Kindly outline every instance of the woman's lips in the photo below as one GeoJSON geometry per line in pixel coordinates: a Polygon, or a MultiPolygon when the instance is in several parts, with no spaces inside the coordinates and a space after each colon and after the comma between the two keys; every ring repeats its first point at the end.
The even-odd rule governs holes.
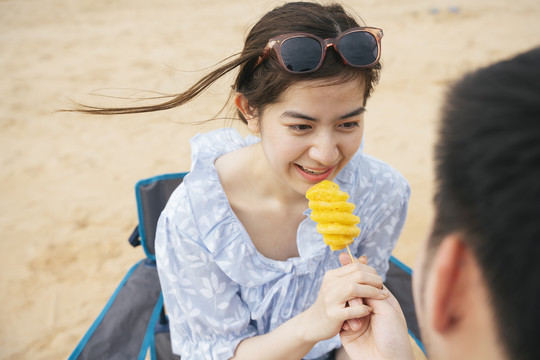
{"type": "Polygon", "coordinates": [[[298,164],[295,164],[296,167],[300,174],[306,179],[313,182],[319,182],[328,178],[332,172],[334,168],[334,166],[329,168],[323,169],[317,169],[309,168],[302,166],[298,164]]]}

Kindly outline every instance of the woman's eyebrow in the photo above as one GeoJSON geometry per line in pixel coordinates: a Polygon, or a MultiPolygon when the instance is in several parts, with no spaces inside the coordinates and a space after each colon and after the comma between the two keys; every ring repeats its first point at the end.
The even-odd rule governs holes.
{"type": "Polygon", "coordinates": [[[362,106],[363,107],[361,107],[350,112],[340,117],[340,119],[345,119],[351,117],[357,116],[365,112],[366,110],[366,108],[362,106]]]}
{"type": "Polygon", "coordinates": [[[286,112],[282,113],[281,118],[286,118],[286,117],[302,119],[312,121],[317,121],[317,119],[307,115],[294,111],[284,111],[286,112]]]}
{"type": "MultiPolygon", "coordinates": [[[[286,112],[282,113],[281,118],[288,118],[286,117],[293,118],[302,119],[310,121],[317,121],[317,119],[308,115],[295,111],[284,111],[286,112]]],[[[345,119],[352,117],[357,116],[365,112],[366,108],[362,106],[344,115],[339,117],[340,120],[345,119]]]]}

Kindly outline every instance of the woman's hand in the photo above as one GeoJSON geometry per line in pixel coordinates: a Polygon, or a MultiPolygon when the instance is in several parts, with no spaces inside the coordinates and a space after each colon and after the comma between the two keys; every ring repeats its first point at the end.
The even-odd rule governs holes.
{"type": "Polygon", "coordinates": [[[369,305],[365,305],[360,301],[349,305],[352,300],[358,298],[383,300],[389,294],[385,291],[381,291],[382,279],[371,266],[358,262],[357,262],[326,272],[316,302],[303,314],[306,325],[304,329],[306,338],[312,341],[319,341],[331,338],[340,332],[346,320],[362,318],[371,314],[372,309],[369,305]]]}
{"type": "MultiPolygon", "coordinates": [[[[414,359],[414,357],[408,335],[406,321],[398,302],[392,294],[385,288],[387,297],[384,299],[378,299],[365,297],[362,305],[358,305],[360,298],[350,302],[351,307],[368,307],[372,309],[368,316],[361,319],[353,319],[359,323],[354,329],[351,325],[351,321],[344,325],[340,335],[344,349],[352,360],[357,359],[414,359]]],[[[350,260],[347,256],[340,256],[341,263],[345,266],[349,266],[350,260]]]]}
{"type": "Polygon", "coordinates": [[[265,334],[251,337],[240,342],[235,353],[235,359],[252,359],[256,353],[258,358],[264,359],[302,358],[310,351],[317,342],[331,338],[338,334],[342,328],[345,321],[351,319],[364,318],[371,313],[372,309],[361,302],[355,306],[351,306],[357,298],[383,300],[389,293],[381,291],[382,279],[374,269],[360,262],[355,262],[327,272],[324,277],[315,303],[305,311],[282,324],[272,331],[265,334]]]}

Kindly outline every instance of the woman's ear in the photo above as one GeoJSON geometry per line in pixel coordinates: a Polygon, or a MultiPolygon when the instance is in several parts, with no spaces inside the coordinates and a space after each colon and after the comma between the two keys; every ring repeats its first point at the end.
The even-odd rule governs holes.
{"type": "Polygon", "coordinates": [[[242,114],[247,122],[248,127],[252,132],[257,133],[260,131],[259,126],[259,120],[254,109],[249,104],[248,100],[244,95],[240,93],[236,93],[234,98],[235,104],[238,109],[242,114]]]}

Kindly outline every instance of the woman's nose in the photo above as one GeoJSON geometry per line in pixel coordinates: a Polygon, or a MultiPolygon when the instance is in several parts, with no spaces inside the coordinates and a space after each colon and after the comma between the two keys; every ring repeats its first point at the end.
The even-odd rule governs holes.
{"type": "Polygon", "coordinates": [[[334,138],[330,135],[322,134],[324,135],[317,136],[314,141],[309,150],[309,156],[314,160],[323,165],[329,166],[330,165],[334,165],[339,156],[339,151],[337,143],[334,138]]]}

